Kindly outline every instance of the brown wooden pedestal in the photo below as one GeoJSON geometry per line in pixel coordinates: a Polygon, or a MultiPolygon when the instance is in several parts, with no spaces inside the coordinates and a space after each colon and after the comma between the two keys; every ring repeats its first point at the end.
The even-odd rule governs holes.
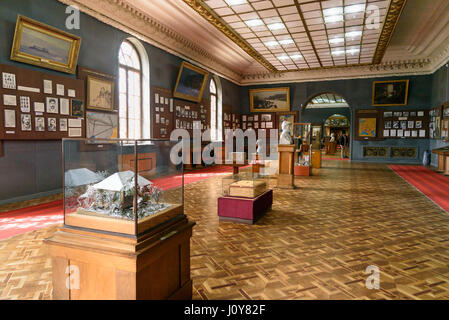
{"type": "Polygon", "coordinates": [[[59,300],[108,300],[191,299],[192,295],[192,282],[190,278],[190,239],[195,223],[187,220],[184,215],[179,218],[144,235],[137,238],[107,234],[75,228],[65,226],[50,238],[45,240],[52,258],[53,274],[53,298],[59,300]]]}
{"type": "Polygon", "coordinates": [[[295,145],[278,145],[279,157],[279,174],[277,180],[277,187],[280,188],[290,188],[290,189],[294,188],[294,159],[295,145]]]}
{"type": "Polygon", "coordinates": [[[312,153],[312,161],[311,159],[312,168],[317,169],[321,168],[322,157],[321,150],[313,150],[312,153]]]}
{"type": "Polygon", "coordinates": [[[438,155],[438,167],[437,172],[442,173],[446,174],[444,175],[449,175],[449,147],[445,147],[438,149],[432,150],[433,153],[438,155]]]}

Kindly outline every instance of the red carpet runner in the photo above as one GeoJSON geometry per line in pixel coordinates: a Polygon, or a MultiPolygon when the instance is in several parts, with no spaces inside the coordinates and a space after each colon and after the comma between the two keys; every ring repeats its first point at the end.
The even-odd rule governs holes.
{"type": "MultiPolygon", "coordinates": [[[[39,205],[2,213],[0,213],[0,240],[13,236],[31,231],[54,224],[63,223],[63,200],[59,200],[39,205]]],[[[231,166],[216,166],[188,172],[184,174],[184,185],[200,181],[209,178],[221,175],[226,175],[233,172],[231,166]]],[[[182,182],[182,178],[179,174],[174,176],[158,178],[152,180],[157,186],[165,190],[181,186],[182,182]]]]}
{"type": "Polygon", "coordinates": [[[421,166],[399,165],[390,165],[390,168],[396,172],[400,176],[420,191],[435,203],[447,212],[449,213],[449,178],[435,172],[425,167],[421,166]]]}

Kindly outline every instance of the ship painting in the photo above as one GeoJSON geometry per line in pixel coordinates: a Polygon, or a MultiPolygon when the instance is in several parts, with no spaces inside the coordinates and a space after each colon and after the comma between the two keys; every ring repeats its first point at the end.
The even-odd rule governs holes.
{"type": "Polygon", "coordinates": [[[38,31],[24,26],[22,33],[20,45],[20,52],[31,55],[37,57],[41,59],[50,60],[61,63],[66,64],[68,63],[71,46],[70,42],[63,39],[57,38],[43,32],[38,31]]]}

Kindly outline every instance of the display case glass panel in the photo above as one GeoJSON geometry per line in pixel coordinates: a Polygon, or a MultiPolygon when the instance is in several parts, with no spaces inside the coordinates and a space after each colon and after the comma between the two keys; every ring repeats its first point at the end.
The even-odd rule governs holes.
{"type": "Polygon", "coordinates": [[[136,236],[140,235],[170,220],[183,215],[183,165],[173,165],[170,159],[170,152],[173,142],[165,140],[107,140],[63,139],[64,202],[64,222],[65,226],[136,236]]]}
{"type": "Polygon", "coordinates": [[[294,140],[295,148],[295,156],[296,154],[295,163],[296,166],[311,166],[312,146],[312,123],[295,123],[293,127],[294,140]]]}
{"type": "Polygon", "coordinates": [[[269,186],[269,176],[251,172],[240,172],[240,173],[224,177],[222,180],[222,195],[226,197],[256,198],[268,190],[269,186]]]}

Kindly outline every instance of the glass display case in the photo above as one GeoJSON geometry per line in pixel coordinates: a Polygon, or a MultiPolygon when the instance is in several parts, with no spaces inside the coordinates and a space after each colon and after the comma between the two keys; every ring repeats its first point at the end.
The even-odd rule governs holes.
{"type": "Polygon", "coordinates": [[[269,186],[269,176],[251,172],[240,172],[240,173],[224,177],[222,180],[222,195],[225,197],[234,197],[251,198],[255,198],[259,196],[268,190],[269,186]]]}
{"type": "Polygon", "coordinates": [[[117,140],[63,139],[64,205],[64,225],[68,227],[82,228],[96,231],[114,233],[131,236],[138,236],[170,220],[183,217],[183,191],[184,185],[183,166],[173,164],[170,159],[170,151],[174,143],[167,140],[117,140]]]}
{"type": "Polygon", "coordinates": [[[293,127],[294,140],[295,148],[295,166],[304,166],[311,167],[312,151],[312,123],[295,123],[293,127]]]}

